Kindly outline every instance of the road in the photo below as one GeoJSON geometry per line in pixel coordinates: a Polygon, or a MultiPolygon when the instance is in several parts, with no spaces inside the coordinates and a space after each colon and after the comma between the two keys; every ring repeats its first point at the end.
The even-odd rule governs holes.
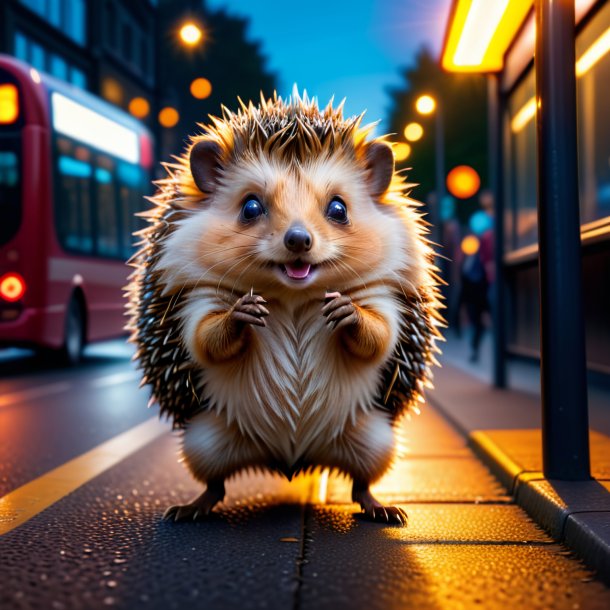
{"type": "Polygon", "coordinates": [[[0,359],[0,557],[0,608],[8,608],[327,608],[499,608],[610,608],[610,591],[565,550],[532,523],[467,447],[464,440],[428,405],[422,416],[407,424],[406,458],[378,486],[378,493],[388,502],[399,503],[410,514],[410,526],[405,529],[365,522],[349,501],[349,482],[322,474],[299,478],[292,482],[258,474],[244,475],[229,483],[227,502],[211,520],[201,523],[166,523],[161,518],[167,505],[188,500],[201,490],[176,459],[179,438],[147,408],[148,391],[138,389],[138,377],[130,362],[130,350],[120,340],[95,347],[81,367],[66,371],[28,357],[0,359]]]}

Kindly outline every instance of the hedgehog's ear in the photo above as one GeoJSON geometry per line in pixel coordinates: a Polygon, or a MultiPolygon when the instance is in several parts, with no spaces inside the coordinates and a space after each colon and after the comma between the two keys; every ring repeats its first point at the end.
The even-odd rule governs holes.
{"type": "Polygon", "coordinates": [[[375,197],[381,196],[389,188],[394,172],[394,158],[392,150],[387,144],[380,142],[374,142],[369,145],[365,156],[368,173],[368,183],[371,194],[375,197]]]}
{"type": "Polygon", "coordinates": [[[215,142],[207,140],[201,140],[194,145],[191,149],[189,159],[191,172],[196,186],[204,193],[208,194],[212,192],[215,180],[221,167],[221,156],[222,152],[220,146],[215,142]]]}

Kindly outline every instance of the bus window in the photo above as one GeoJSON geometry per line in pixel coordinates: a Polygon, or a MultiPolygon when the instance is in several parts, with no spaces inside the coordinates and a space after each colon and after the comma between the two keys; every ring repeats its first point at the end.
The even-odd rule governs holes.
{"type": "Polygon", "coordinates": [[[20,141],[18,137],[0,136],[0,215],[2,219],[0,223],[0,245],[7,243],[17,232],[21,219],[21,187],[20,164],[20,141]]]}
{"type": "Polygon", "coordinates": [[[95,200],[97,236],[97,253],[103,256],[120,257],[121,253],[119,228],[118,224],[117,203],[113,176],[115,169],[115,163],[110,157],[98,155],[95,173],[95,187],[96,195],[95,200]]]}
{"type": "Polygon", "coordinates": [[[142,168],[136,165],[120,162],[119,167],[118,175],[120,182],[120,205],[122,212],[123,251],[122,253],[124,258],[129,258],[135,251],[134,245],[137,240],[133,235],[134,231],[143,228],[144,224],[135,214],[143,210],[144,206],[144,195],[146,175],[142,168]]]}
{"type": "Polygon", "coordinates": [[[92,173],[92,167],[88,158],[88,151],[83,147],[75,147],[73,143],[63,138],[58,138],[58,153],[56,163],[57,189],[56,214],[58,232],[60,241],[67,249],[85,253],[93,253],[93,228],[91,210],[91,196],[90,192],[92,173]]]}

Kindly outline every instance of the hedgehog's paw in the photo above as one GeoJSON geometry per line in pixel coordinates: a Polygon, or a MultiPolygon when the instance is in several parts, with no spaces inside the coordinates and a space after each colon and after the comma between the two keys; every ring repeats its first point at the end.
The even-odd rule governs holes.
{"type": "Polygon", "coordinates": [[[265,317],[269,315],[269,310],[263,305],[267,303],[262,296],[254,294],[252,290],[251,292],[239,298],[232,308],[230,314],[231,318],[237,322],[243,324],[248,324],[265,327],[266,326],[265,317]]]}
{"type": "Polygon", "coordinates": [[[322,308],[322,313],[326,320],[326,324],[330,326],[333,330],[342,327],[357,324],[359,320],[358,312],[350,297],[337,292],[327,292],[325,295],[324,304],[322,308]]]}
{"type": "Polygon", "coordinates": [[[224,498],[225,493],[224,484],[221,483],[217,484],[209,484],[206,490],[199,496],[191,502],[187,504],[170,506],[165,512],[163,516],[163,520],[174,521],[194,521],[206,519],[210,514],[214,506],[224,498]]]}
{"type": "Polygon", "coordinates": [[[384,506],[373,496],[368,487],[360,488],[355,483],[352,494],[353,501],[360,504],[364,514],[372,521],[390,524],[396,524],[406,528],[408,521],[408,517],[405,511],[399,507],[389,506],[384,506]]]}

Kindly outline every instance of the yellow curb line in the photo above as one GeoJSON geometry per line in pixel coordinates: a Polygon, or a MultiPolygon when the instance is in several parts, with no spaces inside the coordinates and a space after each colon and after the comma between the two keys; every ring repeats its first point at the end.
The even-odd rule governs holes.
{"type": "Polygon", "coordinates": [[[67,495],[168,431],[168,426],[154,417],[99,445],[93,449],[75,458],[0,498],[0,536],[20,526],[67,495]]]}

